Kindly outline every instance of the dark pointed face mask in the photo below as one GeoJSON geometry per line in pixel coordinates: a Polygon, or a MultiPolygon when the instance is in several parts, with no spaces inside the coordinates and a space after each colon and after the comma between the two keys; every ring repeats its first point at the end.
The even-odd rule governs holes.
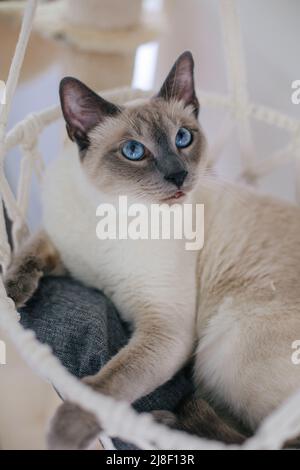
{"type": "Polygon", "coordinates": [[[193,72],[194,64],[191,53],[185,52],[176,61],[158,93],[150,99],[139,101],[120,107],[99,96],[78,80],[70,77],[64,78],[60,85],[61,106],[68,134],[71,140],[77,143],[83,169],[92,181],[101,191],[116,195],[121,194],[157,202],[169,200],[180,194],[185,194],[192,190],[197,181],[204,140],[197,118],[199,110],[199,104],[195,93],[193,72]]]}

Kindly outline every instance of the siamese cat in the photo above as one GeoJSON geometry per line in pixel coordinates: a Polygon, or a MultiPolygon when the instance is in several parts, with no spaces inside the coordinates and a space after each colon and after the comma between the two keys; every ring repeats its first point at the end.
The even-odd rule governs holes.
{"type": "MultiPolygon", "coordinates": [[[[196,394],[183,403],[176,417],[158,412],[157,417],[175,427],[228,442],[243,442],[244,436],[223,421],[201,396],[203,390],[218,404],[227,408],[235,416],[253,430],[293,392],[300,388],[300,367],[292,362],[292,343],[300,337],[300,210],[295,206],[261,195],[245,187],[221,182],[208,174],[205,152],[205,138],[198,122],[199,103],[195,93],[193,73],[194,65],[191,53],[185,52],[177,60],[157,95],[120,106],[106,101],[73,77],[64,78],[60,85],[61,105],[69,137],[79,147],[58,160],[48,169],[45,177],[43,197],[44,221],[43,230],[31,238],[13,260],[5,280],[8,294],[18,306],[24,305],[36,290],[41,277],[46,274],[67,272],[84,283],[102,290],[114,303],[124,319],[132,323],[134,331],[129,343],[94,376],[87,377],[82,380],[97,391],[131,403],[152,391],[168,380],[193,357],[196,394]],[[185,250],[185,239],[157,240],[99,240],[96,236],[96,209],[99,203],[115,203],[120,195],[126,195],[131,202],[142,202],[146,204],[204,204],[205,212],[204,227],[205,239],[203,249],[196,251],[185,250]]],[[[86,448],[97,436],[101,428],[95,417],[72,403],[65,402],[58,410],[52,422],[49,434],[49,447],[54,448],[86,448]]]]}

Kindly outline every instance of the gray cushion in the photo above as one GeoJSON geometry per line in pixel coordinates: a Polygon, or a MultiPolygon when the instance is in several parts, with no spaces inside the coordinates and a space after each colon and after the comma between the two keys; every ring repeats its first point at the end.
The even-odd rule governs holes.
{"type": "MultiPolygon", "coordinates": [[[[87,287],[68,277],[47,277],[42,279],[39,289],[35,295],[21,311],[21,322],[24,327],[34,330],[38,339],[42,342],[50,345],[54,353],[71,373],[79,377],[96,374],[108,360],[117,353],[119,349],[127,343],[130,337],[130,328],[128,324],[124,323],[113,305],[100,291],[87,287]]],[[[173,410],[184,396],[192,392],[192,384],[190,370],[186,368],[178,373],[174,378],[149,395],[138,400],[133,406],[139,411],[150,411],[156,409],[173,410]]],[[[129,449],[134,448],[115,439],[116,448],[129,449]]]]}

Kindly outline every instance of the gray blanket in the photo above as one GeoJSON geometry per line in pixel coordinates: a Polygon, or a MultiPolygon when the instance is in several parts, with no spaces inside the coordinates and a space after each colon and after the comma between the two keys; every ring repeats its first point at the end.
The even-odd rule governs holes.
{"type": "MultiPolygon", "coordinates": [[[[130,326],[122,321],[113,304],[99,291],[89,288],[70,278],[49,277],[42,280],[38,291],[28,304],[21,311],[21,322],[24,327],[34,330],[38,339],[43,343],[50,345],[54,353],[71,373],[80,378],[98,372],[110,358],[116,354],[128,341],[130,337],[130,326]]],[[[140,412],[162,409],[167,410],[173,410],[184,397],[192,392],[192,384],[190,370],[186,368],[178,373],[174,378],[147,396],[137,401],[133,406],[140,412]]],[[[115,446],[120,449],[135,449],[132,445],[115,440],[115,446]]]]}

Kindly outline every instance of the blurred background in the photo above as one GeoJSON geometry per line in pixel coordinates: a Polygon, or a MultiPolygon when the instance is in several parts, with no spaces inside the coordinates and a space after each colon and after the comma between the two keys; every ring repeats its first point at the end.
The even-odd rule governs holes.
{"type": "MultiPolygon", "coordinates": [[[[27,115],[58,103],[58,88],[61,78],[66,75],[75,76],[97,91],[123,86],[132,86],[147,90],[160,86],[177,56],[188,48],[194,55],[196,66],[196,84],[201,90],[227,94],[229,89],[227,79],[220,16],[220,3],[227,0],[84,0],[55,0],[41,3],[25,59],[9,122],[10,129],[27,115]]],[[[250,100],[275,108],[300,120],[300,107],[291,103],[291,83],[300,77],[299,47],[300,41],[299,23],[300,13],[300,0],[237,0],[244,49],[250,100]]],[[[35,377],[20,360],[19,356],[10,345],[7,366],[0,366],[0,445],[4,448],[44,448],[43,429],[58,400],[51,388],[35,377]]],[[[0,1],[0,80],[6,80],[8,70],[18,35],[23,2],[0,1]]],[[[295,201],[294,162],[287,162],[259,181],[259,188],[288,200],[295,201]]],[[[259,162],[287,142],[287,135],[273,127],[252,122],[256,157],[259,162]]],[[[217,169],[223,179],[234,179],[240,171],[239,147],[234,134],[223,150],[217,169]]],[[[40,149],[47,163],[61,152],[63,138],[63,122],[57,122],[47,128],[41,136],[40,149]]],[[[212,146],[220,133],[226,111],[201,107],[200,120],[208,139],[208,145],[212,146]]],[[[33,229],[39,225],[41,211],[38,185],[35,180],[32,187],[29,223],[33,229]]],[[[11,151],[6,161],[6,172],[12,187],[16,189],[20,156],[17,149],[11,151]]]]}

